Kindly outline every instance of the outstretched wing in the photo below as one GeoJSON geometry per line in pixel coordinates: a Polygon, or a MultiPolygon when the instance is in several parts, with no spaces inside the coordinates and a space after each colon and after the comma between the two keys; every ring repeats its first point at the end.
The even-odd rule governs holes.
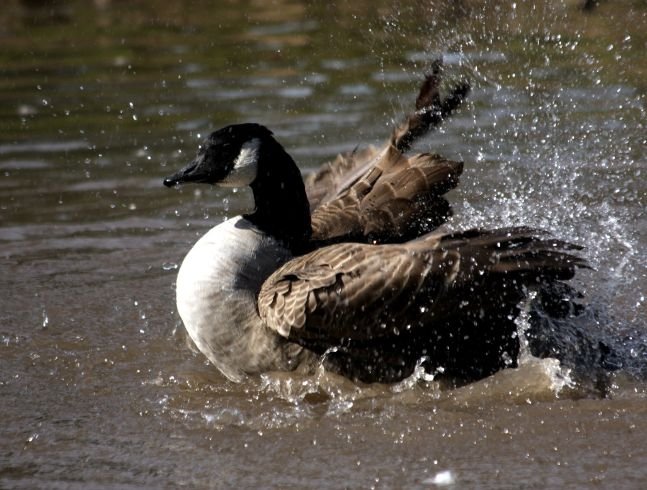
{"type": "Polygon", "coordinates": [[[440,85],[442,70],[442,60],[436,60],[432,66],[432,72],[426,76],[416,100],[416,111],[408,115],[402,123],[393,130],[391,137],[391,142],[399,151],[404,152],[408,151],[415,140],[429,131],[438,127],[463,103],[470,90],[470,85],[466,82],[461,82],[455,85],[445,99],[440,98],[440,85]]]}
{"type": "Polygon", "coordinates": [[[387,144],[381,148],[370,147],[338,155],[333,161],[325,163],[315,172],[307,176],[304,180],[306,191],[312,210],[341,196],[374,166],[386,147],[391,146],[403,153],[409,150],[414,141],[429,131],[440,126],[462,103],[470,90],[469,84],[462,82],[453,87],[446,99],[440,97],[440,86],[442,67],[442,62],[438,59],[432,66],[432,72],[425,77],[416,100],[415,111],[404,118],[403,122],[394,128],[387,144]]]}

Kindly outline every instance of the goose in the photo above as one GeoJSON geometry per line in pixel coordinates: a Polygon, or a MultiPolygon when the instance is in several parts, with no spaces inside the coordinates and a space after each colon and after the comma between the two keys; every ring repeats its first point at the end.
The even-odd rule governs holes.
{"type": "Polygon", "coordinates": [[[358,382],[393,383],[410,376],[420,364],[429,372],[467,381],[479,379],[516,364],[520,346],[515,320],[529,291],[538,290],[547,303],[563,300],[561,291],[585,261],[573,252],[582,248],[528,227],[442,232],[438,230],[452,212],[444,195],[456,186],[464,165],[429,153],[407,154],[414,139],[437,126],[460,105],[470,87],[459,83],[444,100],[439,95],[440,68],[435,65],[433,73],[425,78],[416,102],[416,111],[395,128],[385,145],[344,153],[304,180],[296,163],[266,126],[254,123],[232,124],[210,134],[199,147],[195,160],[163,181],[169,187],[192,183],[252,189],[255,206],[252,212],[228,219],[212,228],[195,243],[182,262],[176,281],[177,309],[189,336],[202,354],[228,379],[238,383],[248,376],[270,371],[310,370],[317,365],[358,382]]]}

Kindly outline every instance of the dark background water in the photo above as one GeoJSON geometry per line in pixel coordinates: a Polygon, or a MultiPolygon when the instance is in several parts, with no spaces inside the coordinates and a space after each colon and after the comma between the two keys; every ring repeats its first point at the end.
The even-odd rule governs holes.
{"type": "Polygon", "coordinates": [[[647,60],[647,4],[643,1],[602,1],[591,11],[582,10],[582,2],[382,1],[334,2],[280,1],[3,1],[0,25],[0,488],[290,487],[409,488],[434,486],[433,475],[448,470],[459,488],[641,488],[647,476],[646,318],[647,60]],[[306,172],[340,151],[383,140],[393,122],[412,106],[420,78],[438,56],[444,57],[448,79],[469,78],[475,86],[467,104],[444,128],[417,145],[467,163],[460,187],[450,195],[456,213],[449,227],[525,225],[541,227],[583,245],[594,270],[582,272],[575,283],[602,314],[588,325],[591,334],[613,346],[620,370],[608,375],[601,392],[549,361],[528,360],[521,368],[457,390],[444,390],[432,382],[412,381],[394,387],[356,386],[320,373],[312,378],[270,375],[231,385],[188,346],[173,302],[176,266],[199,235],[218,222],[250,208],[248,193],[188,187],[175,192],[161,187],[161,178],[189,160],[202,136],[221,125],[246,121],[266,123],[306,172]]]}

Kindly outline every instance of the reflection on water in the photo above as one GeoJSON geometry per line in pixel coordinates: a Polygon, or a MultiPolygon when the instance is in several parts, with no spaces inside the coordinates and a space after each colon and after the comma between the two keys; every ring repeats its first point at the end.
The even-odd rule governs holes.
{"type": "MultiPolygon", "coordinates": [[[[4,2],[0,18],[0,236],[2,245],[0,331],[0,487],[46,488],[151,487],[429,487],[448,470],[461,488],[597,486],[639,489],[645,477],[646,311],[645,131],[647,12],[640,1],[604,2],[584,13],[579,2],[306,2],[12,1],[4,2]],[[272,373],[232,386],[189,347],[175,310],[173,287],[177,264],[197,237],[220,220],[249,209],[249,194],[215,189],[166,191],[160,179],[187,160],[206,131],[230,123],[255,120],[269,126],[306,172],[338,152],[384,138],[392,121],[411,105],[420,76],[441,53],[450,76],[469,76],[476,86],[467,105],[449,124],[417,146],[467,162],[461,185],[450,197],[456,211],[449,227],[525,225],[542,227],[583,245],[594,270],[582,272],[575,282],[594,306],[585,328],[587,338],[603,341],[611,350],[605,361],[614,371],[575,370],[551,360],[526,359],[520,367],[454,390],[420,372],[401,384],[359,386],[320,370],[312,376],[272,373]]],[[[577,329],[563,336],[560,349],[578,351],[577,329]]]]}

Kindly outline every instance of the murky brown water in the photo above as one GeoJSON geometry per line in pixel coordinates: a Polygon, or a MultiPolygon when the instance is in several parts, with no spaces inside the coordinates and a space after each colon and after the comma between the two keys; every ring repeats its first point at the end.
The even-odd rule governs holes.
{"type": "Polygon", "coordinates": [[[453,479],[457,488],[644,488],[647,477],[646,189],[647,159],[647,6],[641,1],[600,2],[599,9],[584,13],[577,2],[377,2],[219,1],[215,2],[35,1],[3,1],[0,22],[0,488],[429,488],[453,479]],[[202,134],[231,122],[255,121],[267,124],[306,170],[359,143],[376,142],[388,133],[388,124],[412,104],[420,74],[442,53],[451,76],[468,75],[476,84],[468,104],[450,123],[418,145],[467,162],[460,189],[450,195],[456,212],[450,227],[526,225],[543,227],[584,245],[595,270],[582,272],[576,283],[595,307],[585,334],[612,346],[616,372],[601,372],[583,362],[572,374],[552,360],[526,360],[520,368],[453,391],[415,378],[395,386],[357,386],[322,373],[311,378],[271,374],[234,386],[189,348],[175,309],[173,288],[177,265],[198,236],[214,224],[249,207],[249,195],[214,189],[168,191],[160,179],[188,159],[202,134]]]}

